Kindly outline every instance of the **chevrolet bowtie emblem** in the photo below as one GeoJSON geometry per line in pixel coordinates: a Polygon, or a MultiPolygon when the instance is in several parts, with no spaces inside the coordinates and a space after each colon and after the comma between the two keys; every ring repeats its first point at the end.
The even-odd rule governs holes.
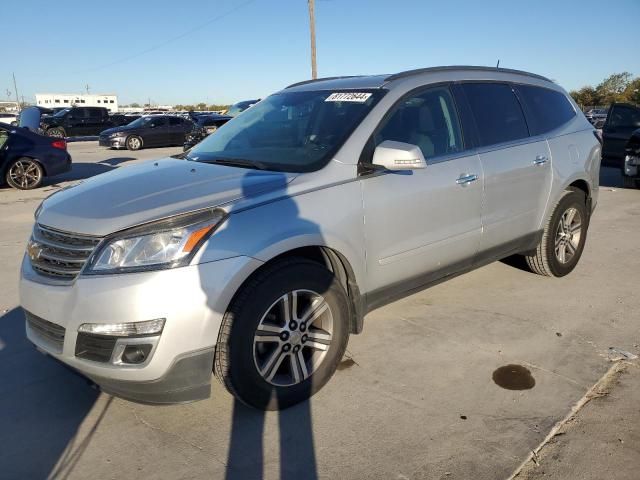
{"type": "Polygon", "coordinates": [[[38,260],[39,259],[42,252],[42,247],[36,242],[32,241],[28,243],[27,248],[27,253],[29,257],[32,261],[38,260]]]}

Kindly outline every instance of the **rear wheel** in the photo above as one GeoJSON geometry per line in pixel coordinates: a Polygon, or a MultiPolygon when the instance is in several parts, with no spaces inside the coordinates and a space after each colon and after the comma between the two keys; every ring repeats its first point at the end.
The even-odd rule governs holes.
{"type": "Polygon", "coordinates": [[[26,190],[37,188],[42,184],[44,173],[42,166],[34,160],[29,158],[20,158],[12,163],[7,170],[5,177],[6,183],[12,187],[17,189],[26,190]]]}
{"type": "Polygon", "coordinates": [[[248,283],[237,296],[229,310],[224,316],[216,349],[214,372],[232,394],[245,404],[261,409],[273,410],[286,408],[309,398],[330,379],[343,355],[348,341],[348,301],[346,293],[334,275],[321,265],[304,259],[287,259],[267,267],[248,283]]]}
{"type": "Polygon", "coordinates": [[[67,135],[66,134],[65,130],[61,127],[51,127],[53,128],[49,128],[46,132],[47,136],[54,137],[63,138],[67,135]]]}
{"type": "Polygon", "coordinates": [[[127,149],[130,150],[135,151],[141,149],[143,144],[142,140],[139,136],[132,135],[127,138],[126,143],[127,149]]]}
{"type": "Polygon", "coordinates": [[[584,192],[571,188],[564,192],[553,213],[547,222],[542,238],[534,253],[530,255],[525,255],[526,262],[532,272],[547,276],[561,277],[571,272],[577,264],[581,256],[586,239],[588,224],[588,216],[584,192]]]}
{"type": "Polygon", "coordinates": [[[630,189],[634,189],[639,187],[640,185],[640,181],[638,178],[626,176],[627,175],[623,175],[622,177],[623,183],[623,188],[630,189]]]}

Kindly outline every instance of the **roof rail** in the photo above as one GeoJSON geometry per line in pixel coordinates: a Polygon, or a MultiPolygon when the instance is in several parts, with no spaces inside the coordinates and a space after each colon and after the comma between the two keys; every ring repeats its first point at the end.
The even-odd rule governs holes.
{"type": "Polygon", "coordinates": [[[285,89],[292,88],[294,87],[312,83],[321,81],[332,80],[351,78],[361,77],[364,75],[352,75],[350,76],[341,76],[327,77],[307,80],[295,83],[287,86],[285,89]]]}
{"type": "Polygon", "coordinates": [[[421,74],[426,73],[443,72],[457,70],[496,72],[500,72],[525,75],[531,77],[547,81],[551,81],[551,80],[543,76],[524,71],[497,67],[479,66],[466,66],[462,65],[460,66],[446,66],[432,67],[410,70],[391,75],[385,79],[385,83],[387,83],[399,79],[421,74]]]}

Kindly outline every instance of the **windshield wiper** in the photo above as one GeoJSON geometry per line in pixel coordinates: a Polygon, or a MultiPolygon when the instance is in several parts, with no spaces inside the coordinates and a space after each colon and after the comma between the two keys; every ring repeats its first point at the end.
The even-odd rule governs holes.
{"type": "Polygon", "coordinates": [[[260,170],[266,170],[267,166],[263,163],[258,161],[244,159],[228,158],[220,158],[206,162],[230,166],[234,166],[244,168],[252,168],[260,170]]]}

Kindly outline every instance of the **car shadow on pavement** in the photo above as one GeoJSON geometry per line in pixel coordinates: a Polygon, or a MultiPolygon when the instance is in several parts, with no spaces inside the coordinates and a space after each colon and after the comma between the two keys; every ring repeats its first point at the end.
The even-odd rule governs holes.
{"type": "Polygon", "coordinates": [[[56,477],[59,472],[71,470],[86,448],[102,416],[98,420],[87,436],[81,440],[77,439],[77,430],[94,405],[99,393],[82,377],[53,359],[41,354],[26,338],[24,316],[20,308],[14,308],[0,317],[0,478],[17,479],[56,477]]]}

